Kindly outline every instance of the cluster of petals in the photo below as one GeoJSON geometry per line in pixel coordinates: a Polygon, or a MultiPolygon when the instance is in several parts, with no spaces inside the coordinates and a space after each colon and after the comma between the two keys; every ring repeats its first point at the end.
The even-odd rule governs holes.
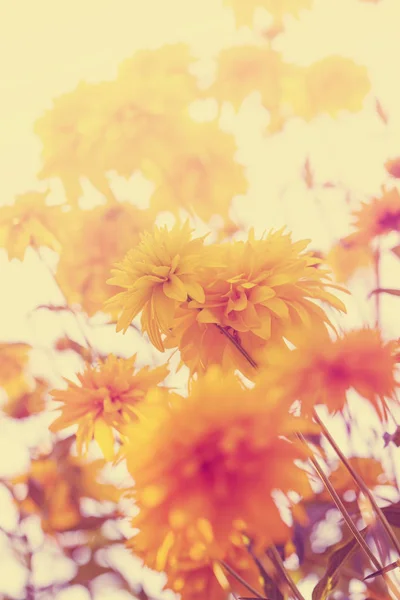
{"type": "Polygon", "coordinates": [[[126,330],[134,317],[142,310],[142,326],[158,349],[178,347],[183,361],[193,372],[204,371],[212,364],[221,364],[225,370],[236,366],[247,374],[249,366],[238,348],[239,344],[257,362],[264,363],[271,351],[287,348],[283,339],[296,344],[306,331],[325,332],[330,324],[328,316],[317,302],[321,302],[340,311],[345,311],[344,304],[328,289],[335,286],[330,282],[329,274],[311,253],[304,252],[309,241],[292,242],[290,235],[282,230],[271,232],[258,241],[250,231],[248,241],[237,241],[204,246],[202,238],[190,241],[190,230],[187,224],[182,228],[177,224],[171,231],[156,228],[153,234],[145,234],[139,246],[130,252],[115,271],[110,283],[126,288],[110,301],[122,309],[117,328],[126,330]],[[161,333],[166,334],[166,339],[162,340],[161,333]]]}
{"type": "Polygon", "coordinates": [[[332,413],[342,411],[347,404],[349,390],[353,390],[372,405],[381,419],[387,416],[387,401],[394,398],[399,384],[396,371],[398,341],[384,342],[380,330],[369,328],[353,329],[334,339],[319,338],[314,336],[283,357],[276,357],[276,361],[265,375],[267,379],[271,380],[282,389],[287,396],[301,401],[302,412],[306,415],[311,415],[315,405],[322,404],[332,413]]]}
{"type": "Polygon", "coordinates": [[[164,351],[161,333],[167,334],[171,330],[176,309],[180,303],[186,302],[189,297],[203,304],[205,297],[204,290],[197,280],[204,265],[212,263],[212,255],[203,249],[204,238],[191,239],[191,231],[188,221],[181,227],[178,222],[171,231],[164,227],[155,227],[153,231],[142,234],[139,244],[126,255],[113,272],[113,277],[107,282],[126,289],[111,299],[107,306],[123,308],[117,323],[117,331],[121,330],[125,332],[137,314],[142,311],[141,321],[143,330],[147,332],[151,341],[158,350],[164,351]]]}
{"type": "Polygon", "coordinates": [[[395,188],[388,190],[384,188],[379,196],[373,198],[368,202],[362,202],[359,210],[353,213],[355,218],[354,225],[357,230],[346,239],[362,244],[367,244],[379,236],[387,234],[393,231],[400,231],[400,192],[395,188]]]}
{"type": "Polygon", "coordinates": [[[61,414],[51,425],[51,430],[55,432],[78,423],[76,437],[78,453],[85,453],[91,440],[95,439],[99,445],[106,459],[110,460],[114,458],[114,441],[113,430],[120,431],[130,421],[136,418],[135,408],[151,388],[156,386],[164,380],[168,374],[168,369],[165,365],[152,369],[145,367],[135,372],[134,368],[136,355],[129,359],[119,358],[110,354],[105,360],[93,365],[87,364],[83,373],[77,375],[78,383],[67,380],[68,388],[61,390],[54,390],[52,394],[53,398],[61,403],[61,414]]]}
{"type": "Polygon", "coordinates": [[[304,497],[310,493],[309,479],[295,461],[305,459],[304,450],[297,444],[294,433],[308,427],[308,423],[289,414],[287,403],[281,403],[279,393],[260,384],[248,390],[233,372],[226,376],[215,366],[192,384],[187,398],[172,393],[152,400],[152,392],[140,406],[139,419],[127,426],[125,451],[129,470],[135,482],[134,494],[140,512],[133,520],[133,526],[139,530],[130,543],[148,567],[166,571],[169,586],[190,598],[186,586],[193,575],[203,572],[203,584],[197,582],[198,590],[204,592],[205,580],[216,561],[227,559],[234,550],[246,550],[243,535],[250,537],[256,547],[286,541],[291,530],[283,520],[272,496],[273,489],[287,493],[292,489],[304,497]]]}

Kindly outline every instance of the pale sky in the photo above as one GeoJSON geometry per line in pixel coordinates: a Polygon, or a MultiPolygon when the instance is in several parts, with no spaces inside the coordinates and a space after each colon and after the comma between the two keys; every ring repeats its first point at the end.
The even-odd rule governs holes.
{"type": "MultiPolygon", "coordinates": [[[[341,194],[332,190],[317,194],[306,190],[299,177],[305,158],[309,156],[317,181],[337,181],[353,189],[356,201],[378,192],[382,183],[389,181],[382,166],[388,158],[400,154],[400,87],[398,79],[400,0],[383,0],[378,4],[365,3],[360,0],[316,0],[312,12],[303,11],[300,21],[287,17],[286,32],[273,42],[287,60],[306,64],[330,54],[344,55],[368,67],[373,91],[365,98],[364,111],[335,119],[321,117],[307,124],[297,119],[290,122],[282,133],[267,137],[262,133],[268,115],[258,107],[256,96],[248,98],[236,118],[227,105],[222,112],[221,125],[235,134],[240,149],[238,158],[249,166],[249,193],[244,203],[239,198],[233,206],[233,216],[260,233],[265,229],[287,225],[296,238],[311,237],[313,247],[327,250],[335,240],[349,231],[348,209],[341,194]],[[374,110],[376,97],[389,115],[389,127],[384,125],[374,110]]],[[[217,0],[13,0],[2,7],[0,22],[0,204],[10,204],[14,196],[36,186],[35,175],[40,166],[40,143],[33,133],[33,123],[51,104],[52,98],[74,88],[80,80],[99,81],[114,77],[120,61],[142,48],[155,48],[165,43],[187,42],[202,62],[200,68],[205,75],[212,72],[213,60],[220,49],[236,43],[249,43],[256,38],[246,27],[236,32],[232,13],[217,0]]],[[[0,253],[2,292],[0,298],[0,339],[29,340],[44,347],[51,341],[53,328],[39,315],[33,319],[27,314],[35,305],[58,300],[46,273],[39,268],[31,255],[23,265],[14,261],[9,264],[0,253]]],[[[26,430],[18,437],[14,426],[3,422],[0,440],[0,474],[24,468],[27,459],[26,443],[35,444],[35,432],[26,430]]],[[[372,306],[366,302],[365,295],[372,282],[355,282],[356,298],[348,301],[349,315],[343,322],[346,326],[357,325],[372,319],[372,306]]],[[[400,313],[399,298],[383,298],[383,324],[386,335],[400,336],[400,313]]],[[[96,340],[104,349],[128,351],[133,341],[111,333],[96,340]]],[[[383,286],[396,287],[400,270],[395,259],[387,258],[384,265],[383,286]]],[[[4,563],[4,552],[0,543],[0,579],[18,587],[19,574],[10,575],[11,562],[4,563]]],[[[34,366],[39,373],[54,368],[44,354],[38,354],[34,366]]],[[[76,366],[64,362],[55,365],[65,375],[76,366]]],[[[255,26],[264,24],[265,15],[258,12],[255,26]]],[[[56,195],[58,187],[50,181],[56,195]]],[[[152,357],[146,354],[143,363],[152,357]]]]}

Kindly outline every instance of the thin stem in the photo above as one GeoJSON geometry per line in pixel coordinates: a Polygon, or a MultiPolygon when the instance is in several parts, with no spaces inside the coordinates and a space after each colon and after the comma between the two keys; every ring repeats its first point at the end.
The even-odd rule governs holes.
{"type": "Polygon", "coordinates": [[[275,546],[271,546],[270,551],[277,566],[279,571],[289,587],[293,594],[296,600],[305,600],[305,599],[291,578],[286,569],[283,562],[281,557],[275,546]]]}
{"type": "Polygon", "coordinates": [[[257,368],[258,366],[256,362],[254,360],[248,353],[234,337],[231,333],[222,326],[218,324],[215,324],[218,329],[227,337],[238,350],[246,359],[253,368],[257,368]]]}
{"type": "Polygon", "coordinates": [[[40,253],[38,246],[33,246],[39,259],[46,269],[50,275],[56,286],[63,300],[68,311],[74,316],[77,327],[87,347],[91,353],[94,357],[96,353],[85,332],[84,329],[79,321],[78,316],[69,304],[67,298],[60,285],[55,274],[47,263],[43,258],[40,253]]]}
{"type": "Polygon", "coordinates": [[[227,571],[249,591],[256,597],[262,600],[268,600],[263,596],[254,588],[239,575],[233,568],[228,565],[225,561],[221,560],[220,563],[227,571]]]}
{"type": "Polygon", "coordinates": [[[378,505],[372,493],[344,455],[325,425],[314,409],[313,417],[321,428],[327,440],[349,472],[364,494],[366,495],[377,514],[387,534],[398,554],[400,557],[400,544],[393,531],[386,517],[381,509],[378,505]]]}
{"type": "MultiPolygon", "coordinates": [[[[336,506],[343,516],[345,521],[361,548],[373,564],[376,570],[379,570],[383,568],[372,552],[362,535],[352,520],[346,508],[332,485],[318,463],[312,455],[309,459],[331,496],[336,506]]],[[[388,580],[387,585],[398,600],[400,599],[400,593],[390,580],[388,580]]],[[[302,434],[297,434],[298,437],[309,450],[309,445],[302,434]]]]}
{"type": "MultiPolygon", "coordinates": [[[[374,263],[375,283],[375,287],[378,291],[381,287],[380,266],[380,248],[378,244],[374,254],[374,263]]],[[[380,315],[381,301],[380,294],[376,292],[375,297],[375,325],[379,329],[381,320],[380,315]]]]}

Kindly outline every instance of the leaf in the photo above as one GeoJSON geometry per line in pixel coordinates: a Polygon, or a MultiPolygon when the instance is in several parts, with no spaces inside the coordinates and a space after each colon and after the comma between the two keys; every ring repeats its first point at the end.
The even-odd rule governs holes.
{"type": "Polygon", "coordinates": [[[374,290],[372,290],[368,296],[369,299],[372,295],[383,293],[386,293],[390,295],[399,296],[400,296],[400,291],[399,289],[387,288],[377,288],[374,290]]]}
{"type": "Polygon", "coordinates": [[[383,108],[379,100],[377,99],[376,98],[375,107],[376,111],[381,120],[383,121],[385,125],[388,123],[388,116],[386,112],[383,108]]]}
{"type": "MultiPolygon", "coordinates": [[[[325,573],[312,592],[312,600],[327,600],[329,594],[338,583],[340,568],[350,555],[356,550],[358,542],[354,537],[347,543],[339,548],[330,555],[325,573]]],[[[364,528],[360,533],[365,535],[368,528],[364,528]]]]}
{"type": "Polygon", "coordinates": [[[393,252],[399,259],[400,257],[400,245],[398,245],[396,246],[392,248],[391,247],[391,252],[393,252]]]}

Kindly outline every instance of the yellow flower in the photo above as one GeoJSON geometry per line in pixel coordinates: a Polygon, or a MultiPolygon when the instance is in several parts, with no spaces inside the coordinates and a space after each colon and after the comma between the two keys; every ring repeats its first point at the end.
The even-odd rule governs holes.
{"type": "MultiPolygon", "coordinates": [[[[253,390],[246,389],[234,374],[224,375],[217,367],[192,383],[188,398],[172,395],[167,399],[152,401],[151,395],[141,404],[138,422],[126,427],[126,453],[128,468],[135,482],[134,493],[140,512],[133,520],[133,525],[140,532],[131,540],[136,552],[149,567],[166,572],[169,585],[177,591],[188,591],[184,598],[190,597],[190,578],[193,573],[208,573],[214,562],[230,556],[234,548],[245,550],[243,535],[250,536],[257,548],[263,548],[272,542],[281,542],[287,539],[290,529],[283,521],[271,494],[275,488],[285,493],[292,489],[303,496],[311,491],[304,471],[294,463],[305,456],[299,446],[289,440],[305,424],[288,413],[288,404],[282,404],[275,390],[256,386],[253,390]]],[[[204,594],[207,578],[197,589],[204,594]]]]}
{"type": "Polygon", "coordinates": [[[204,237],[191,240],[191,232],[188,221],[182,226],[177,222],[171,231],[164,227],[155,227],[152,233],[146,232],[141,236],[141,240],[137,247],[131,250],[113,272],[113,277],[107,282],[126,289],[107,302],[107,306],[122,309],[117,325],[117,331],[126,330],[136,315],[142,310],[142,327],[158,350],[163,351],[164,347],[160,333],[169,333],[177,306],[186,301],[189,296],[201,303],[204,299],[204,290],[197,281],[202,267],[207,264],[207,255],[203,247],[204,237]]]}
{"type": "Polygon", "coordinates": [[[53,390],[52,397],[63,404],[61,415],[51,424],[50,429],[55,432],[78,423],[78,428],[76,436],[78,453],[86,452],[89,444],[92,439],[96,440],[107,460],[112,460],[114,456],[114,442],[113,429],[120,431],[123,425],[135,418],[135,407],[145,396],[149,389],[157,385],[165,379],[168,374],[168,368],[163,366],[152,369],[146,367],[134,373],[135,356],[129,359],[118,358],[111,354],[108,358],[94,366],[87,365],[83,373],[78,375],[79,385],[68,380],[68,387],[64,390],[53,390]]]}
{"type": "Polygon", "coordinates": [[[257,241],[251,231],[247,241],[222,244],[213,250],[219,254],[220,263],[228,266],[213,271],[206,269],[200,282],[206,291],[205,301],[201,303],[191,301],[179,311],[167,343],[169,347],[178,346],[183,360],[193,372],[203,370],[215,362],[227,369],[239,368],[248,376],[254,376],[254,371],[235,347],[227,334],[238,344],[259,364],[269,363],[271,353],[286,351],[285,339],[294,344],[302,340],[304,335],[320,333],[327,335],[328,316],[316,302],[321,301],[341,311],[346,311],[343,303],[328,291],[329,287],[338,287],[330,283],[327,269],[315,267],[321,262],[310,253],[303,252],[309,241],[292,242],[290,235],[280,230],[269,234],[263,239],[257,241]]]}
{"type": "Polygon", "coordinates": [[[165,138],[159,140],[157,147],[161,152],[154,155],[154,150],[142,167],[145,176],[155,183],[156,188],[150,199],[151,209],[156,213],[165,210],[176,213],[183,208],[191,214],[195,214],[207,222],[215,213],[227,219],[231,202],[235,196],[246,193],[248,187],[243,167],[234,159],[237,147],[233,136],[221,130],[216,121],[208,123],[197,123],[187,117],[176,122],[174,139],[165,138]]]}
{"type": "Polygon", "coordinates": [[[52,108],[35,122],[35,133],[40,137],[42,144],[42,157],[43,165],[38,177],[44,179],[58,176],[64,188],[67,198],[70,203],[76,204],[82,194],[81,178],[85,177],[104,194],[108,197],[110,190],[103,166],[99,161],[98,152],[98,140],[103,124],[103,116],[99,111],[99,102],[104,84],[91,84],[82,81],[75,89],[54,99],[52,108]]]}
{"type": "Polygon", "coordinates": [[[305,81],[307,93],[307,101],[306,114],[300,116],[311,118],[321,113],[327,113],[334,117],[342,110],[356,112],[362,109],[364,99],[371,87],[366,67],[359,65],[352,60],[341,56],[329,56],[310,65],[305,71],[305,81]]]}
{"type": "Polygon", "coordinates": [[[63,242],[63,248],[57,268],[56,278],[70,305],[78,302],[90,317],[98,311],[104,310],[105,301],[118,292],[118,288],[109,286],[106,282],[113,264],[122,259],[131,247],[139,241],[139,232],[151,226],[153,222],[148,211],[140,210],[128,203],[114,203],[113,205],[107,204],[87,211],[77,209],[70,211],[65,227],[63,242]]]}
{"type": "Polygon", "coordinates": [[[380,330],[364,328],[349,331],[337,339],[329,340],[314,335],[284,357],[278,357],[272,366],[270,374],[266,376],[271,378],[275,385],[280,385],[288,396],[301,401],[303,414],[311,414],[315,404],[324,404],[332,414],[342,410],[346,406],[348,390],[352,389],[372,404],[381,419],[387,416],[386,400],[394,397],[395,391],[399,384],[396,378],[396,354],[398,343],[393,341],[387,343],[383,342],[380,330]]]}
{"type": "Polygon", "coordinates": [[[45,246],[56,250],[60,250],[59,233],[62,216],[62,209],[58,206],[52,206],[46,205],[46,199],[48,192],[40,192],[32,191],[16,197],[14,205],[10,206],[4,206],[0,208],[0,246],[6,249],[9,259],[16,258],[20,260],[24,259],[26,249],[30,246],[36,247],[45,246]]]}

